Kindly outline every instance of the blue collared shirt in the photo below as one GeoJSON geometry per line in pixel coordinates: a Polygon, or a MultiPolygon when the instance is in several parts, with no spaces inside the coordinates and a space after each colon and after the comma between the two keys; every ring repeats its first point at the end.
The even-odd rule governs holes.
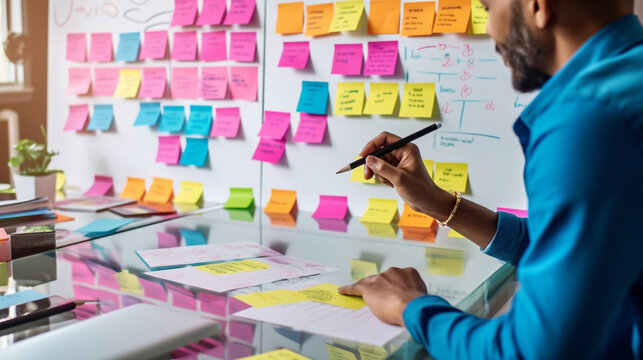
{"type": "Polygon", "coordinates": [[[437,359],[522,359],[545,359],[642,358],[643,266],[643,28],[637,16],[631,15],[617,20],[597,33],[581,47],[568,63],[546,83],[539,94],[515,123],[514,129],[520,140],[525,154],[524,180],[529,201],[529,218],[521,219],[506,213],[499,213],[497,232],[485,253],[516,265],[521,286],[508,313],[495,319],[482,319],[460,312],[438,296],[424,296],[410,302],[404,312],[404,321],[411,335],[437,359]]]}

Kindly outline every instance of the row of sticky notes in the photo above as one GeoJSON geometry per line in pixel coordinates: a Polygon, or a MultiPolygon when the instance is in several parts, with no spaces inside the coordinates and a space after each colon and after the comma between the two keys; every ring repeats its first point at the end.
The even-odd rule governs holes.
{"type": "Polygon", "coordinates": [[[209,151],[207,138],[186,138],[185,148],[182,152],[181,145],[181,140],[180,136],[160,136],[159,138],[156,162],[172,165],[193,165],[199,167],[205,167],[209,151]]]}
{"type": "MultiPolygon", "coordinates": [[[[337,88],[335,107],[334,114],[339,115],[350,115],[357,116],[367,114],[394,115],[395,110],[398,103],[399,95],[399,83],[370,83],[370,90],[368,98],[365,103],[365,91],[363,82],[349,82],[345,83],[338,83],[337,88]]],[[[428,118],[432,117],[435,100],[435,83],[404,83],[403,97],[399,112],[399,117],[407,117],[428,118]]]]}
{"type": "MultiPolygon", "coordinates": [[[[241,124],[240,108],[234,107],[217,108],[215,111],[216,115],[213,119],[212,106],[204,105],[190,105],[190,114],[185,127],[185,135],[198,135],[214,137],[224,137],[233,138],[237,136],[241,124]]],[[[159,130],[173,133],[177,133],[183,130],[186,117],[184,107],[180,105],[176,106],[164,106],[162,113],[160,103],[141,103],[139,113],[133,126],[155,126],[160,121],[159,130]]]]}
{"type": "MultiPolygon", "coordinates": [[[[94,112],[91,116],[87,130],[90,131],[100,130],[105,131],[109,130],[113,121],[114,115],[113,105],[109,104],[94,104],[94,112]]],[[[63,131],[84,131],[89,115],[89,105],[85,104],[79,105],[69,105],[69,112],[63,131]]]]}
{"type": "Polygon", "coordinates": [[[198,10],[199,9],[197,0],[175,0],[175,5],[170,26],[214,25],[218,25],[223,23],[223,25],[244,24],[248,24],[251,20],[256,8],[256,0],[230,0],[230,8],[226,10],[227,0],[203,0],[203,6],[199,15],[198,10]]]}
{"type": "MultiPolygon", "coordinates": [[[[151,187],[146,191],[145,179],[134,177],[127,177],[127,181],[125,186],[119,196],[120,197],[153,204],[168,204],[172,199],[174,203],[195,204],[202,200],[203,194],[203,184],[198,182],[185,181],[181,181],[181,187],[176,197],[174,197],[173,184],[173,180],[164,178],[154,177],[151,187]]],[[[110,196],[114,194],[114,186],[112,177],[103,175],[95,175],[94,182],[90,188],[84,193],[84,197],[110,196]]]]}
{"type": "MultiPolygon", "coordinates": [[[[398,41],[374,41],[368,43],[368,55],[366,63],[364,67],[364,76],[377,75],[395,75],[397,61],[398,59],[398,41]]],[[[355,44],[335,44],[331,74],[350,75],[362,75],[363,53],[363,46],[360,42],[355,44]]]]}

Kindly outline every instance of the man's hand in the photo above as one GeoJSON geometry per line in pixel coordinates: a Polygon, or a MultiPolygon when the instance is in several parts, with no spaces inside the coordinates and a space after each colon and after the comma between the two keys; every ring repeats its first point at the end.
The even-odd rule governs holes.
{"type": "Polygon", "coordinates": [[[412,300],[416,298],[427,294],[427,290],[425,284],[417,271],[413,268],[390,268],[378,275],[367,277],[354,284],[339,288],[339,293],[346,295],[362,296],[364,300],[371,310],[383,322],[404,327],[403,312],[407,304],[412,300]]]}

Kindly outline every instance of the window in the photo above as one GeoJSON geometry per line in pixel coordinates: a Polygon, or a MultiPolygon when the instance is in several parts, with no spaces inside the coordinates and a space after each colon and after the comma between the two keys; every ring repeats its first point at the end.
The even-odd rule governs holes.
{"type": "MultiPolygon", "coordinates": [[[[0,43],[3,47],[8,34],[12,32],[19,33],[23,33],[22,22],[22,0],[0,0],[0,43]]],[[[17,65],[10,62],[7,58],[4,50],[0,50],[0,87],[21,87],[24,83],[24,67],[21,63],[17,65]]]]}

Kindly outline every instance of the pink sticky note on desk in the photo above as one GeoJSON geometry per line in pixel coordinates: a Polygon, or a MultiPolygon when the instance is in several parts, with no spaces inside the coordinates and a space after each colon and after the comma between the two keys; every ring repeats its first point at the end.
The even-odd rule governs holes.
{"type": "Polygon", "coordinates": [[[172,295],[172,305],[182,308],[196,311],[197,307],[197,303],[193,293],[190,291],[172,284],[167,283],[166,285],[168,290],[172,295]]]}
{"type": "Polygon", "coordinates": [[[149,68],[145,67],[147,68],[143,68],[142,77],[142,81],[138,96],[140,98],[151,98],[155,99],[163,97],[165,93],[167,81],[166,70],[165,68],[149,68]]]}
{"type": "Polygon", "coordinates": [[[201,311],[205,312],[219,316],[224,317],[226,316],[226,299],[225,295],[212,294],[203,292],[199,294],[199,298],[201,305],[201,311]]]}
{"type": "Polygon", "coordinates": [[[67,254],[64,254],[63,257],[65,260],[69,261],[72,267],[72,282],[79,282],[94,285],[94,275],[87,265],[83,260],[79,259],[67,254]]]}
{"type": "Polygon", "coordinates": [[[71,95],[84,95],[88,93],[91,85],[91,68],[69,68],[68,74],[69,74],[68,82],[68,86],[66,94],[71,95]]]}
{"type": "Polygon", "coordinates": [[[233,138],[237,136],[240,123],[240,109],[237,107],[233,107],[229,108],[216,108],[216,116],[213,122],[212,129],[210,135],[212,137],[222,137],[233,138]]]}
{"type": "Polygon", "coordinates": [[[261,138],[259,143],[253,155],[252,159],[264,162],[275,163],[275,164],[279,162],[285,150],[285,140],[280,140],[264,138],[261,138]]]}
{"type": "Polygon", "coordinates": [[[195,61],[197,54],[197,31],[187,31],[185,32],[175,32],[173,42],[171,54],[171,60],[188,61],[195,61]]]}
{"type": "Polygon", "coordinates": [[[197,25],[216,25],[220,24],[222,20],[225,13],[226,7],[226,0],[204,0],[202,9],[197,21],[197,25]]]}
{"type": "Polygon", "coordinates": [[[174,235],[174,234],[162,232],[157,232],[157,238],[158,248],[167,248],[178,247],[180,244],[180,238],[174,235]]]}
{"type": "Polygon", "coordinates": [[[304,41],[300,42],[283,42],[283,49],[279,63],[277,67],[288,67],[302,69],[306,67],[309,57],[309,50],[310,50],[308,41],[304,41]]]}
{"type": "Polygon", "coordinates": [[[175,0],[175,5],[173,14],[171,22],[171,26],[186,26],[193,25],[195,21],[198,10],[198,4],[197,0],[175,0]]]}
{"type": "Polygon", "coordinates": [[[143,289],[144,296],[158,300],[163,302],[167,302],[167,293],[162,285],[142,278],[137,278],[143,289]]]}
{"type": "Polygon", "coordinates": [[[230,320],[229,325],[229,330],[228,334],[229,336],[246,342],[252,344],[254,340],[255,325],[253,324],[230,320]]]}
{"type": "Polygon", "coordinates": [[[228,72],[227,67],[202,67],[202,74],[199,92],[200,97],[204,99],[225,99],[227,95],[228,81],[228,72]]]}
{"type": "Polygon", "coordinates": [[[255,60],[256,44],[256,32],[231,32],[230,49],[230,60],[241,62],[252,62],[255,60]]]}
{"type": "Polygon", "coordinates": [[[95,175],[93,185],[82,195],[85,197],[91,197],[102,196],[113,195],[114,190],[113,185],[113,179],[111,176],[95,175]]]}
{"type": "Polygon", "coordinates": [[[296,142],[317,143],[318,144],[322,142],[327,126],[327,115],[317,115],[304,113],[300,113],[300,121],[293,141],[296,142]]]}
{"type": "Polygon", "coordinates": [[[381,41],[377,42],[368,42],[368,56],[364,71],[364,76],[375,75],[394,75],[396,67],[398,55],[398,41],[381,41]]]}
{"type": "Polygon", "coordinates": [[[363,61],[363,47],[361,43],[357,44],[335,44],[333,61],[331,73],[333,74],[346,75],[360,75],[363,61]]]}
{"type": "Polygon", "coordinates": [[[91,267],[98,276],[98,284],[102,286],[110,288],[115,290],[120,291],[120,284],[115,277],[116,272],[112,269],[94,263],[91,267]]]}
{"type": "MultiPolygon", "coordinates": [[[[119,295],[108,291],[100,290],[93,289],[85,286],[79,285],[73,285],[74,299],[81,300],[100,300],[101,305],[100,306],[101,312],[110,312],[116,310],[120,308],[120,299],[119,295]]],[[[96,304],[86,304],[81,307],[96,307],[96,304]]]]}
{"type": "Polygon", "coordinates": [[[159,141],[156,162],[174,165],[178,164],[180,158],[181,152],[181,145],[180,136],[159,136],[159,141]]]}
{"type": "Polygon", "coordinates": [[[290,113],[279,112],[271,111],[265,111],[264,121],[260,130],[258,136],[262,138],[273,139],[284,139],[287,131],[290,125],[290,113]]]}
{"type": "Polygon", "coordinates": [[[199,72],[198,68],[194,67],[195,68],[172,68],[171,93],[172,98],[189,99],[197,99],[198,88],[199,72]]]}
{"type": "Polygon", "coordinates": [[[347,196],[336,196],[320,195],[320,201],[318,207],[311,217],[315,218],[328,219],[333,219],[340,220],[345,218],[348,210],[347,196]]]}
{"type": "Polygon", "coordinates": [[[92,90],[93,96],[105,96],[112,97],[114,94],[117,87],[120,74],[120,68],[94,68],[94,80],[92,90]]]}
{"type": "Polygon", "coordinates": [[[258,79],[258,67],[236,67],[232,66],[230,69],[231,77],[230,86],[231,98],[235,99],[253,101],[257,101],[258,79]]]}
{"type": "Polygon", "coordinates": [[[91,42],[89,56],[89,62],[108,62],[112,61],[113,50],[112,35],[111,33],[91,33],[91,42]]]}
{"type": "Polygon", "coordinates": [[[203,32],[201,46],[200,59],[204,61],[221,61],[227,59],[226,38],[226,31],[215,31],[213,32],[203,32]]]}
{"type": "Polygon", "coordinates": [[[499,207],[498,206],[497,211],[500,211],[510,213],[517,216],[518,217],[523,218],[527,218],[528,216],[528,211],[526,210],[513,209],[507,208],[503,208],[499,207]]]}
{"type": "Polygon", "coordinates": [[[256,0],[231,0],[231,4],[225,17],[224,23],[225,25],[240,24],[248,24],[252,18],[255,10],[256,4],[256,0]]]}
{"type": "Polygon", "coordinates": [[[144,40],[139,58],[142,59],[162,59],[166,58],[168,33],[164,30],[159,31],[149,31],[144,33],[144,40]]]}
{"type": "Polygon", "coordinates": [[[86,62],[86,33],[67,33],[66,56],[66,60],[70,61],[79,62],[86,62]]]}
{"type": "Polygon", "coordinates": [[[81,105],[70,105],[68,117],[64,127],[63,131],[81,131],[84,129],[89,113],[89,107],[86,103],[81,105]]]}

